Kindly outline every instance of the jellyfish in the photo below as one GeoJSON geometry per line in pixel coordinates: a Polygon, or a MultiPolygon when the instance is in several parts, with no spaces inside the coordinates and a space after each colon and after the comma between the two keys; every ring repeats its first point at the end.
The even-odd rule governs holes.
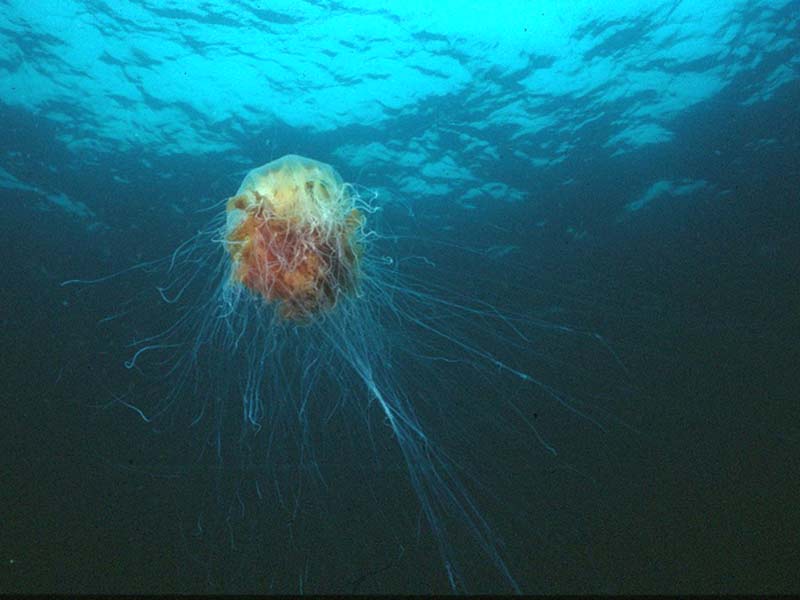
{"type": "Polygon", "coordinates": [[[240,283],[269,302],[278,304],[278,314],[281,318],[302,322],[333,308],[340,294],[353,294],[358,282],[358,261],[362,250],[358,235],[362,222],[362,214],[354,205],[348,189],[334,169],[323,163],[295,155],[287,155],[249,172],[236,194],[227,201],[226,246],[231,256],[233,285],[240,283]]]}
{"type": "MultiPolygon", "coordinates": [[[[506,590],[521,590],[503,552],[503,544],[474,494],[476,476],[443,442],[467,431],[459,418],[483,410],[480,419],[492,417],[482,398],[469,398],[479,384],[496,393],[546,454],[557,455],[532,418],[516,404],[519,394],[533,391],[595,424],[595,417],[525,368],[533,330],[588,337],[595,335],[510,311],[458,293],[448,286],[404,271],[403,264],[417,259],[432,269],[436,264],[425,256],[393,256],[385,251],[400,237],[386,233],[375,196],[346,183],[331,165],[289,154],[248,172],[235,194],[224,200],[212,221],[168,256],[95,280],[71,280],[64,284],[98,284],[134,273],[160,282],[156,287],[159,310],[154,310],[150,284],[102,323],[119,323],[122,332],[139,313],[131,352],[124,364],[127,371],[142,376],[113,395],[109,405],[125,407],[155,431],[191,430],[199,441],[192,469],[203,463],[217,479],[215,497],[224,507],[226,529],[234,513],[244,518],[247,501],[267,504],[267,487],[296,522],[306,479],[319,480],[321,493],[331,494],[324,471],[345,446],[353,448],[348,460],[379,461],[373,454],[391,440],[417,502],[419,530],[425,524],[437,550],[449,588],[454,591],[469,590],[469,574],[461,563],[466,542],[478,548],[506,590]],[[225,495],[219,491],[222,478],[233,481],[225,495]],[[445,369],[461,369],[447,379],[445,369]],[[516,386],[499,385],[510,378],[516,386]],[[290,487],[295,502],[286,501],[290,487]],[[155,331],[142,335],[150,324],[155,331]]],[[[198,516],[197,529],[202,532],[210,527],[198,516]]]]}

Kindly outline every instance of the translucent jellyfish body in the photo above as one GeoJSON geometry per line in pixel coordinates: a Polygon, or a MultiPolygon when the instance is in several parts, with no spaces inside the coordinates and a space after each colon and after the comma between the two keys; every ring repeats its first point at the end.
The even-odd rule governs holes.
{"type": "Polygon", "coordinates": [[[340,294],[352,294],[358,285],[362,215],[355,207],[354,200],[338,173],[330,165],[296,155],[288,155],[249,171],[236,194],[227,201],[226,242],[234,267],[231,272],[233,278],[269,302],[278,304],[278,314],[285,319],[295,321],[308,321],[318,314],[334,307],[340,294]]]}

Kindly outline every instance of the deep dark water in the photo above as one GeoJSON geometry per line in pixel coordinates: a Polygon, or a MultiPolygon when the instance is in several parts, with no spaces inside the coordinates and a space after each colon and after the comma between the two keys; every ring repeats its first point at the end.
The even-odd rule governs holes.
{"type": "MultiPolygon", "coordinates": [[[[796,531],[800,528],[800,417],[797,409],[800,319],[800,197],[797,86],[770,102],[770,111],[729,108],[725,101],[700,107],[684,119],[674,141],[640,153],[637,161],[576,155],[548,180],[528,182],[536,201],[469,213],[420,199],[413,212],[389,206],[386,218],[426,238],[479,247],[516,246],[507,256],[481,261],[432,245],[433,259],[462,268],[441,272],[439,281],[464,293],[489,294],[483,287],[492,282],[510,307],[534,307],[555,320],[602,333],[628,372],[626,377],[614,360],[587,366],[595,371],[586,381],[613,381],[612,389],[580,391],[636,432],[613,420],[604,433],[544,403],[540,418],[565,459],[552,462],[532,443],[525,454],[492,457],[509,468],[494,492],[514,517],[497,524],[507,543],[509,565],[525,589],[547,592],[789,592],[798,590],[796,531]],[[701,193],[655,202],[645,210],[618,221],[619,210],[649,182],[674,174],[711,180],[728,195],[701,193]],[[583,183],[578,190],[549,186],[567,172],[583,183]],[[780,142],[767,147],[746,146],[764,130],[780,142]],[[511,286],[496,265],[505,260],[516,278],[511,286]],[[564,233],[569,226],[588,232],[582,239],[564,233]],[[514,538],[515,531],[537,534],[536,540],[514,538]],[[528,525],[514,529],[514,518],[528,525]]],[[[120,386],[128,336],[141,335],[135,322],[99,330],[95,322],[136,291],[137,279],[79,291],[59,286],[64,279],[104,274],[169,252],[209,217],[191,212],[197,198],[208,204],[233,192],[240,177],[223,161],[181,157],[150,161],[175,176],[168,181],[140,169],[134,153],[82,162],[52,142],[54,130],[4,108],[1,121],[14,124],[32,171],[44,164],[63,164],[71,196],[89,198],[103,228],[87,229],[67,213],[42,209],[25,191],[3,190],[1,206],[3,336],[0,497],[0,591],[122,592],[291,590],[297,573],[307,573],[306,591],[424,591],[447,588],[435,547],[425,535],[415,542],[415,499],[392,453],[368,483],[352,463],[333,467],[329,489],[310,488],[301,522],[291,523],[272,505],[248,504],[248,520],[270,525],[237,538],[234,552],[224,542],[200,551],[195,522],[200,498],[230,474],[163,471],[159,459],[179,451],[192,435],[156,435],[121,407],[97,410],[120,386]],[[396,506],[372,506],[370,485],[396,499],[396,506]],[[134,183],[119,187],[109,177],[112,166],[134,183]],[[392,531],[409,533],[400,544],[392,531]]],[[[305,149],[286,126],[273,144],[326,160],[337,138],[305,149]]],[[[572,365],[583,358],[578,348],[554,338],[555,346],[536,349],[572,365]]],[[[477,456],[497,452],[490,435],[472,442],[477,456]]],[[[495,585],[488,570],[475,572],[479,587],[495,585]]],[[[251,148],[254,165],[272,158],[251,148]]],[[[525,170],[505,174],[524,182],[525,170]]],[[[391,187],[391,172],[380,185],[391,187]]]]}

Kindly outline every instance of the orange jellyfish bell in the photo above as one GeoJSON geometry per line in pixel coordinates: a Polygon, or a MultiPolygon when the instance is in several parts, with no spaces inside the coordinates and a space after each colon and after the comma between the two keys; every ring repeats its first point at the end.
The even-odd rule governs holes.
{"type": "Polygon", "coordinates": [[[296,155],[287,155],[248,172],[236,194],[227,201],[226,246],[232,261],[231,278],[269,302],[278,304],[278,314],[284,319],[303,322],[335,306],[341,295],[355,292],[359,278],[359,260],[362,250],[360,239],[363,221],[362,214],[356,208],[350,188],[330,165],[296,155]]]}

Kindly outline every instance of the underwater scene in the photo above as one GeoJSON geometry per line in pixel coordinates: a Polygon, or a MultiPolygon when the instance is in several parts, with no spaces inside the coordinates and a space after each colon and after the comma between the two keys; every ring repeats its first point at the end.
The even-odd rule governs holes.
{"type": "Polygon", "coordinates": [[[0,0],[0,458],[0,593],[495,594],[787,594],[800,592],[800,165],[800,3],[796,0],[554,0],[373,2],[369,0],[0,0]]]}

